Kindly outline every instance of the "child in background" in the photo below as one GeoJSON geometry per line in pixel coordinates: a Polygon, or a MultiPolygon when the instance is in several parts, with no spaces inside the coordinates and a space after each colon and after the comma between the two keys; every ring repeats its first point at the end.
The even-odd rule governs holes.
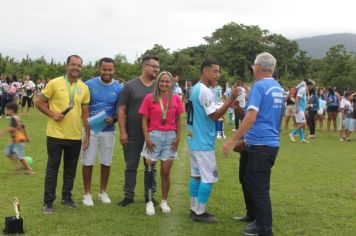
{"type": "Polygon", "coordinates": [[[25,142],[29,142],[30,140],[26,131],[24,125],[18,116],[17,117],[18,106],[16,102],[11,102],[6,105],[6,116],[10,117],[9,127],[1,131],[0,132],[0,136],[7,134],[5,133],[10,133],[12,141],[7,147],[6,155],[10,158],[15,162],[20,162],[25,170],[25,174],[28,175],[34,173],[32,169],[24,159],[24,150],[25,142]]]}

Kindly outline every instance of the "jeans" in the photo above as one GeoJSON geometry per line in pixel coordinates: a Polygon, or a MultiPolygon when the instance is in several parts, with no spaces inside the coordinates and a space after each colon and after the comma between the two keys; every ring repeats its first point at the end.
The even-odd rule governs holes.
{"type": "MultiPolygon", "coordinates": [[[[135,190],[137,173],[137,169],[139,164],[140,158],[144,143],[142,142],[130,142],[126,144],[128,145],[123,146],[124,157],[126,166],[125,173],[125,182],[124,187],[125,197],[133,199],[135,195],[135,190]]],[[[145,197],[149,196],[148,195],[148,182],[149,178],[148,167],[144,159],[145,170],[144,168],[144,181],[145,197]]],[[[152,193],[155,193],[157,188],[156,173],[156,165],[154,165],[152,169],[153,173],[152,193]]]]}
{"type": "Polygon", "coordinates": [[[248,155],[247,151],[243,151],[240,155],[239,174],[239,180],[242,186],[242,190],[243,192],[246,209],[246,215],[248,215],[251,219],[255,219],[255,210],[252,208],[254,207],[253,202],[252,196],[248,193],[244,179],[245,175],[246,175],[246,171],[248,160],[248,155]]]}
{"type": "Polygon", "coordinates": [[[255,212],[256,223],[259,231],[257,235],[272,235],[272,212],[270,196],[269,192],[270,186],[270,181],[271,169],[273,166],[279,149],[278,147],[260,146],[253,146],[248,146],[246,151],[248,160],[247,163],[244,178],[244,183],[246,187],[246,191],[249,197],[251,197],[252,203],[251,207],[255,212]]]}
{"type": "Polygon", "coordinates": [[[317,111],[309,111],[308,122],[308,123],[310,130],[310,135],[315,135],[315,118],[317,114],[317,111]]]}
{"type": "Polygon", "coordinates": [[[81,140],[74,140],[60,139],[47,136],[47,149],[48,157],[45,180],[44,195],[44,203],[47,204],[53,203],[56,197],[55,192],[56,192],[58,173],[62,155],[64,152],[63,159],[64,164],[63,167],[63,179],[62,196],[62,200],[71,200],[71,192],[73,188],[74,181],[76,174],[77,164],[81,148],[81,140]]]}

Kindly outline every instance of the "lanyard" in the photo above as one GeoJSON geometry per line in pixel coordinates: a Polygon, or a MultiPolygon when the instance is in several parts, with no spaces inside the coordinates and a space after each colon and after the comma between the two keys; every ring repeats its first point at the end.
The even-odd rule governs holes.
{"type": "Polygon", "coordinates": [[[163,98],[159,97],[159,102],[162,113],[162,120],[164,124],[166,121],[166,120],[168,109],[169,104],[167,103],[169,103],[167,100],[166,107],[164,108],[162,99],[163,98]]]}
{"type": "Polygon", "coordinates": [[[77,90],[77,83],[76,81],[75,86],[73,90],[70,89],[70,84],[66,76],[64,76],[65,82],[66,80],[67,89],[69,96],[70,104],[74,105],[74,101],[75,93],[77,90]]]}

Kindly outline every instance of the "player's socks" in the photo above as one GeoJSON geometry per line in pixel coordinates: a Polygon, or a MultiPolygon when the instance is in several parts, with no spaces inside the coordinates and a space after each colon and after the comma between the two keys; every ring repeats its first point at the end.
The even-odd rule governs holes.
{"type": "Polygon", "coordinates": [[[294,129],[291,133],[291,135],[295,136],[298,132],[300,130],[294,129]]]}
{"type": "Polygon", "coordinates": [[[201,184],[201,181],[198,179],[191,177],[190,180],[189,187],[190,185],[190,190],[191,206],[191,210],[195,211],[197,207],[198,203],[198,200],[199,188],[201,184]]]}
{"type": "Polygon", "coordinates": [[[196,213],[199,215],[204,213],[205,212],[205,208],[206,204],[207,203],[211,193],[213,184],[211,183],[201,183],[199,188],[198,201],[198,206],[196,209],[196,213]]]}
{"type": "Polygon", "coordinates": [[[300,140],[304,140],[304,129],[300,129],[299,134],[300,132],[300,140]]]}

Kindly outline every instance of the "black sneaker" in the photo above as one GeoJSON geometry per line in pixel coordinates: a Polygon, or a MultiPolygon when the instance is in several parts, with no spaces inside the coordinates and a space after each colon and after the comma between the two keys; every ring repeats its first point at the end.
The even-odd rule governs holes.
{"type": "MultiPolygon", "coordinates": [[[[151,201],[153,202],[153,203],[155,207],[158,206],[158,203],[153,197],[151,201]]],[[[146,204],[149,200],[148,197],[145,197],[145,202],[146,204]]]]}
{"type": "Polygon", "coordinates": [[[245,216],[237,216],[233,217],[233,219],[239,222],[251,222],[255,220],[251,217],[247,215],[243,215],[245,216]]]}
{"type": "Polygon", "coordinates": [[[46,202],[43,206],[43,213],[48,214],[54,213],[55,211],[55,209],[53,207],[53,203],[47,203],[46,205],[46,202]]]}
{"type": "Polygon", "coordinates": [[[193,210],[190,209],[189,217],[193,219],[196,214],[193,210]]]}
{"type": "Polygon", "coordinates": [[[206,213],[204,213],[200,215],[196,214],[192,216],[193,221],[207,223],[218,223],[218,222],[211,214],[204,212],[206,213]]]}
{"type": "Polygon", "coordinates": [[[124,207],[132,203],[133,203],[133,199],[132,198],[124,197],[122,201],[118,203],[119,206],[124,207]]]}
{"type": "Polygon", "coordinates": [[[246,227],[245,227],[244,231],[243,231],[245,235],[253,236],[257,236],[258,234],[258,228],[256,222],[257,221],[253,221],[253,222],[246,227]]]}
{"type": "Polygon", "coordinates": [[[67,199],[63,199],[62,201],[62,205],[69,206],[67,207],[75,209],[79,207],[78,206],[72,199],[65,200],[67,199]]]}

